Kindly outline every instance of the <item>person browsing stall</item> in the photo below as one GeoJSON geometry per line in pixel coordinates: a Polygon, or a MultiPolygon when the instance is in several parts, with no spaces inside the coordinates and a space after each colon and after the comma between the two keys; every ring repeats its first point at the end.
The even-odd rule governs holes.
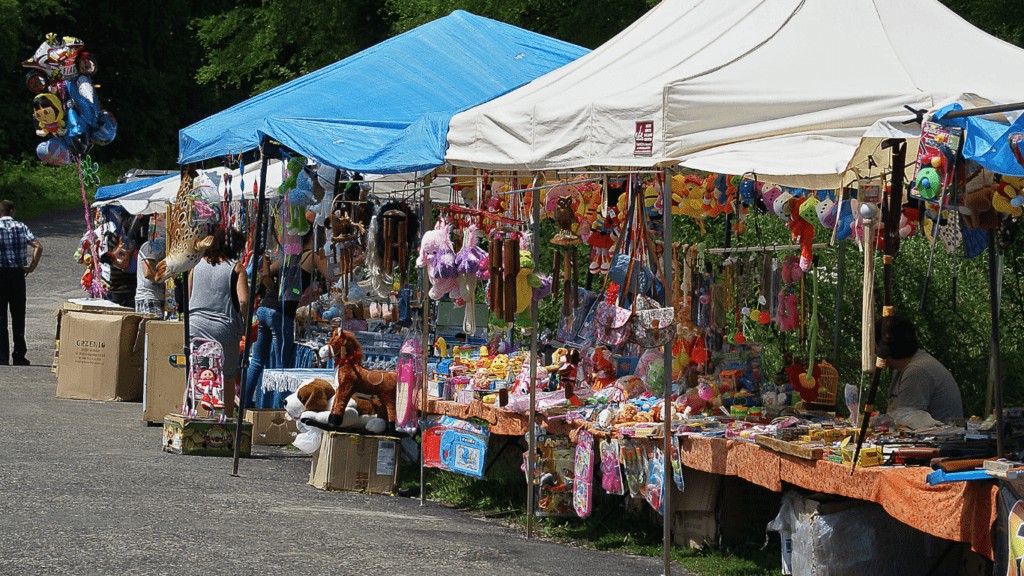
{"type": "MultiPolygon", "coordinates": [[[[887,365],[894,370],[888,398],[888,413],[899,423],[915,428],[925,427],[935,423],[922,418],[922,412],[939,422],[944,422],[949,418],[963,418],[963,408],[961,394],[954,377],[939,361],[926,351],[920,348],[914,324],[908,318],[896,317],[892,319],[891,338],[888,346],[887,365]]],[[[880,339],[881,325],[876,330],[880,339]]],[[[880,355],[886,350],[880,345],[880,355]]]]}
{"type": "Polygon", "coordinates": [[[224,356],[223,372],[225,387],[224,402],[227,413],[232,413],[234,405],[234,388],[239,366],[239,345],[244,333],[244,318],[243,311],[247,309],[249,296],[246,268],[237,258],[245,245],[245,237],[239,232],[231,229],[230,233],[219,227],[214,234],[212,244],[206,251],[204,257],[189,274],[188,286],[189,294],[189,341],[197,339],[212,340],[221,344],[224,356]]]}
{"type": "MultiPolygon", "coordinates": [[[[273,260],[265,255],[261,260],[261,282],[265,293],[256,312],[256,317],[258,324],[256,341],[252,349],[245,390],[248,404],[254,400],[256,390],[262,380],[262,373],[265,368],[292,368],[294,364],[294,323],[299,302],[295,300],[280,300],[280,280],[283,264],[282,259],[273,260]]],[[[333,282],[336,276],[329,270],[323,248],[316,249],[314,245],[315,226],[311,225],[309,230],[302,238],[302,247],[298,259],[300,281],[299,294],[304,293],[311,285],[314,268],[329,282],[333,282]]]]}

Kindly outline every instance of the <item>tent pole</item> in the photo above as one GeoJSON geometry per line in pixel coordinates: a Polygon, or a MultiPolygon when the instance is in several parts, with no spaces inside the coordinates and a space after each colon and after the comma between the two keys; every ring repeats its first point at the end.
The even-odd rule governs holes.
{"type": "MultiPolygon", "coordinates": [[[[422,421],[425,420],[427,408],[427,374],[428,357],[431,346],[429,339],[429,322],[430,302],[428,294],[428,284],[426,268],[422,268],[418,274],[421,288],[421,300],[423,355],[423,382],[420,401],[421,413],[421,424],[420,428],[421,438],[420,471],[420,506],[426,506],[425,459],[425,436],[422,421]]],[[[432,215],[430,193],[423,195],[423,224],[421,229],[424,233],[433,228],[431,223],[432,215]]],[[[466,305],[475,305],[471,300],[466,305]]]]}
{"type": "MultiPolygon", "coordinates": [[[[672,492],[673,472],[671,454],[674,442],[671,425],[674,412],[671,399],[672,389],[673,340],[665,344],[663,352],[664,370],[664,395],[662,411],[664,426],[664,467],[662,496],[663,506],[663,546],[664,576],[671,576],[671,550],[674,515],[672,507],[672,492]]],[[[672,275],[673,266],[671,191],[670,180],[667,168],[662,170],[663,241],[662,245],[666,292],[665,299],[666,306],[676,306],[671,297],[674,279],[672,275]]]]}
{"type": "Polygon", "coordinates": [[[263,255],[265,234],[264,225],[267,172],[269,159],[266,149],[267,141],[265,137],[261,144],[262,157],[260,173],[260,185],[257,198],[256,235],[253,240],[252,273],[249,279],[249,295],[244,324],[245,346],[241,359],[240,382],[240,388],[242,392],[238,408],[234,439],[232,475],[237,476],[238,470],[243,422],[248,399],[251,393],[247,388],[247,376],[249,365],[249,356],[252,345],[250,328],[254,310],[255,296],[257,285],[256,261],[263,255]]]}
{"type": "MultiPolygon", "coordinates": [[[[536,389],[538,349],[537,333],[539,328],[538,323],[538,300],[532,299],[530,309],[531,319],[533,328],[530,337],[530,363],[528,437],[527,478],[528,489],[527,496],[527,538],[532,539],[534,519],[534,502],[536,443],[535,431],[536,413],[536,389]]],[[[541,173],[534,173],[534,179],[532,209],[532,253],[536,258],[539,254],[540,189],[536,185],[541,173]]],[[[553,281],[558,281],[556,276],[553,281]]],[[[552,273],[557,274],[558,270],[552,273]]]]}
{"type": "Polygon", "coordinates": [[[1004,444],[1003,429],[1004,423],[1002,389],[1000,361],[999,308],[999,274],[996,253],[995,229],[989,229],[988,234],[990,299],[991,315],[991,364],[990,369],[992,373],[991,379],[993,384],[997,433],[997,457],[1002,458],[1004,454],[1004,444]]]}

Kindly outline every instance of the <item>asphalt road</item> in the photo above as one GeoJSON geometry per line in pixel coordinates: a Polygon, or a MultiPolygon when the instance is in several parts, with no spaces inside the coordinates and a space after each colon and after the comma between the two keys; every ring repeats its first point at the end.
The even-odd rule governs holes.
{"type": "Polygon", "coordinates": [[[143,423],[141,404],[56,399],[56,379],[49,369],[55,326],[53,312],[65,299],[83,296],[78,283],[83,270],[71,257],[85,228],[82,210],[54,213],[27,223],[45,247],[38,271],[28,277],[28,339],[30,367],[0,366],[0,539],[0,574],[136,575],[352,574],[534,575],[639,575],[663,573],[661,559],[587,550],[527,538],[520,531],[431,502],[421,508],[418,499],[321,491],[307,485],[311,457],[293,451],[255,445],[252,458],[240,461],[239,476],[231,476],[231,459],[174,455],[161,451],[162,428],[143,423]]]}

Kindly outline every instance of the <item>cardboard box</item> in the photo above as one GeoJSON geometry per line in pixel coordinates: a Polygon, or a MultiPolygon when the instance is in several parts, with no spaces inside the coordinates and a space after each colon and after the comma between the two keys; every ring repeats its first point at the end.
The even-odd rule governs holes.
{"type": "Polygon", "coordinates": [[[719,497],[719,532],[723,541],[743,541],[763,543],[765,535],[765,526],[776,517],[780,509],[782,501],[781,493],[772,491],[736,476],[727,476],[723,479],[719,497]]]}
{"type": "Polygon", "coordinates": [[[290,445],[298,433],[296,422],[285,417],[286,410],[257,408],[246,411],[245,418],[246,422],[252,423],[252,444],[257,445],[283,446],[290,445]]]}
{"type": "MultiPolygon", "coordinates": [[[[163,450],[176,454],[210,456],[234,456],[234,438],[237,427],[236,419],[229,419],[223,422],[213,419],[191,418],[177,414],[169,414],[164,418],[163,439],[163,450]]],[[[252,425],[243,421],[240,449],[240,456],[248,457],[251,451],[252,425]]]]}
{"type": "Polygon", "coordinates": [[[685,490],[681,493],[673,492],[672,499],[675,511],[692,512],[715,512],[723,476],[690,468],[683,467],[683,475],[685,490]]]}
{"type": "Polygon", "coordinates": [[[313,456],[309,484],[321,489],[361,492],[379,494],[393,494],[397,488],[398,460],[397,448],[399,443],[398,438],[335,432],[326,432],[322,435],[320,448],[313,456]]]}
{"type": "Polygon", "coordinates": [[[706,544],[716,542],[718,535],[718,522],[714,511],[705,512],[701,511],[675,511],[674,519],[673,542],[695,549],[702,549],[706,544]]]}
{"type": "Polygon", "coordinates": [[[144,360],[142,330],[143,316],[131,311],[106,311],[100,313],[59,310],[60,334],[56,396],[60,398],[84,399],[108,401],[133,401],[142,398],[143,368],[144,360]]]}
{"type": "Polygon", "coordinates": [[[143,404],[143,420],[150,423],[163,423],[165,415],[181,413],[182,402],[187,383],[187,369],[183,366],[172,366],[169,361],[170,355],[179,355],[183,354],[184,322],[156,321],[151,320],[146,322],[145,337],[143,404]]]}

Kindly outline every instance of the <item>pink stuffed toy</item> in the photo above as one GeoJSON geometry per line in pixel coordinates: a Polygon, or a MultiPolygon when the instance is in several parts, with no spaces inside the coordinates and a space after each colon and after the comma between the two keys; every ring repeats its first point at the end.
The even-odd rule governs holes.
{"type": "Polygon", "coordinates": [[[810,269],[812,258],[812,247],[814,239],[814,226],[801,216],[799,207],[809,199],[807,198],[796,198],[789,201],[789,211],[791,220],[785,224],[791,229],[791,236],[793,241],[798,242],[801,246],[801,252],[799,265],[801,270],[806,271],[810,269]]]}
{"type": "Polygon", "coordinates": [[[779,326],[781,331],[788,331],[797,328],[799,324],[799,316],[797,310],[798,298],[796,294],[787,294],[784,292],[780,294],[778,306],[776,314],[776,321],[779,326]]]}

